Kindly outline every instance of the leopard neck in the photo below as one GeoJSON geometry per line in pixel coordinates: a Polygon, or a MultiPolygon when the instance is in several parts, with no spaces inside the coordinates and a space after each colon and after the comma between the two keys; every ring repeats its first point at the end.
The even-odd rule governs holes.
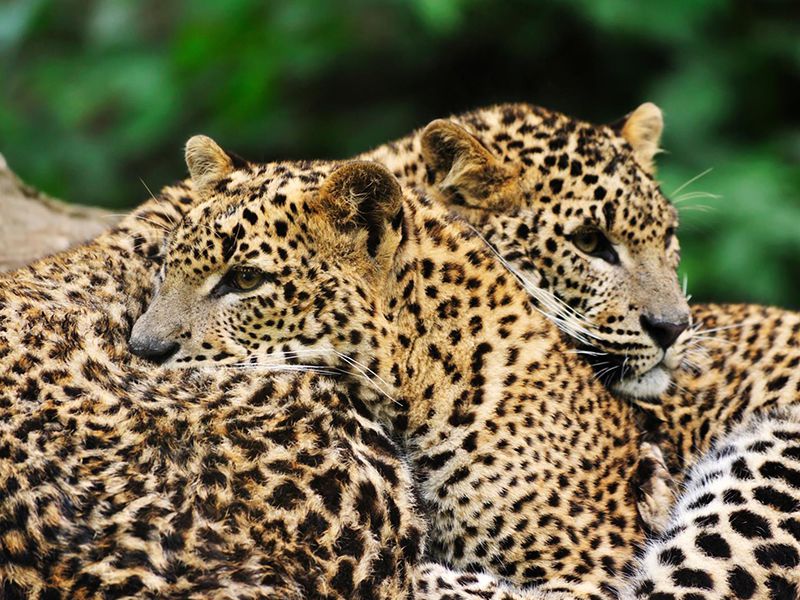
{"type": "MultiPolygon", "coordinates": [[[[636,429],[628,406],[615,400],[595,378],[590,366],[572,355],[553,324],[536,311],[523,288],[460,218],[449,214],[438,205],[418,196],[404,203],[406,237],[397,255],[382,304],[387,327],[381,346],[389,351],[380,354],[376,368],[381,378],[391,384],[394,404],[392,420],[396,429],[413,438],[424,436],[434,427],[442,431],[472,422],[486,411],[519,409],[540,390],[553,401],[564,403],[559,410],[583,414],[591,427],[611,414],[622,428],[613,434],[624,440],[636,429]],[[563,385],[556,381],[570,379],[563,385]]],[[[546,426],[553,415],[546,412],[531,416],[546,426]]]]}

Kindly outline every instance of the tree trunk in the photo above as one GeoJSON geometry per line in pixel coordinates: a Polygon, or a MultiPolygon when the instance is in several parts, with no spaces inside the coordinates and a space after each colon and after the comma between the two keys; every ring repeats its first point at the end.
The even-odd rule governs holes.
{"type": "Polygon", "coordinates": [[[61,251],[92,238],[111,227],[120,218],[102,209],[67,204],[47,196],[22,182],[9,168],[4,158],[0,153],[0,272],[14,269],[25,265],[38,258],[61,251]]]}

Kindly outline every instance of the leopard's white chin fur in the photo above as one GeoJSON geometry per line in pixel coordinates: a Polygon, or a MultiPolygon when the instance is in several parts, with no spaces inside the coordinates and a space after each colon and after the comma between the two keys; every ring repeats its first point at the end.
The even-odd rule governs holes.
{"type": "Polygon", "coordinates": [[[641,375],[622,379],[612,384],[612,391],[620,395],[633,399],[652,399],[659,396],[667,391],[672,380],[671,373],[663,364],[658,364],[653,368],[641,375]]]}

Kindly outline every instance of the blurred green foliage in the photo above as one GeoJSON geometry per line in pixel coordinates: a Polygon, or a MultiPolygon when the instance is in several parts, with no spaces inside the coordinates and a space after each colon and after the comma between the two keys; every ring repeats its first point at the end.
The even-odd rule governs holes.
{"type": "Polygon", "coordinates": [[[685,272],[695,299],[746,300],[797,307],[800,273],[800,8],[798,0],[650,0],[503,0],[224,0],[5,0],[0,6],[0,151],[26,180],[61,198],[113,207],[130,207],[164,184],[182,176],[181,144],[191,133],[204,132],[251,159],[345,157],[402,135],[436,117],[498,101],[525,100],[598,122],[611,121],[649,99],[665,111],[667,126],[659,174],[665,190],[681,206],[685,272]]]}

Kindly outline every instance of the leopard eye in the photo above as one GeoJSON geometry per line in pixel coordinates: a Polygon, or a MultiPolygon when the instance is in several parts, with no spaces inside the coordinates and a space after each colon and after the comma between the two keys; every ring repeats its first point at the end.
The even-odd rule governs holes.
{"type": "Polygon", "coordinates": [[[267,278],[267,274],[257,268],[249,267],[232,267],[222,278],[212,291],[210,295],[218,297],[230,293],[239,293],[251,291],[260,286],[267,278]]]}
{"type": "Polygon", "coordinates": [[[235,268],[231,270],[230,281],[235,288],[240,291],[250,291],[256,288],[263,282],[264,274],[260,270],[252,268],[235,268]]]}
{"type": "Polygon", "coordinates": [[[600,258],[611,264],[619,264],[619,258],[611,243],[608,239],[602,232],[595,228],[585,228],[579,230],[570,236],[572,243],[582,252],[590,256],[600,258]]]}

